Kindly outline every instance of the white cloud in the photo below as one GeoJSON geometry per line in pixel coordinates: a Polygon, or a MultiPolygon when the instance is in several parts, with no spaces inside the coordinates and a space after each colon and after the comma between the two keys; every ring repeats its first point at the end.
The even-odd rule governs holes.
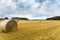
{"type": "Polygon", "coordinates": [[[44,19],[48,17],[59,15],[60,15],[60,0],[47,0],[42,3],[37,2],[34,0],[13,0],[15,1],[11,0],[1,0],[0,3],[0,15],[11,17],[16,17],[14,16],[21,17],[26,17],[30,19],[36,19],[34,18],[39,19],[44,19]],[[41,15],[42,15],[42,16],[41,17],[41,15]]]}
{"type": "Polygon", "coordinates": [[[15,9],[17,5],[16,6],[16,2],[15,4],[12,0],[1,0],[0,3],[0,7],[2,4],[2,7],[6,7],[4,8],[9,7],[11,7],[9,8],[15,9]]]}

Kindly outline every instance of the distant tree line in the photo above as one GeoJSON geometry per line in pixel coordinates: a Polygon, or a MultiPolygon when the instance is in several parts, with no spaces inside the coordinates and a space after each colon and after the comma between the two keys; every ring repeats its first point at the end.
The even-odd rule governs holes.
{"type": "MultiPolygon", "coordinates": [[[[10,19],[17,20],[30,20],[27,18],[23,18],[17,17],[13,17],[10,19]]],[[[10,18],[7,17],[3,17],[5,18],[0,18],[0,20],[8,20],[10,18]]]]}
{"type": "Polygon", "coordinates": [[[60,20],[60,16],[53,16],[55,17],[48,18],[45,20],[60,20]]]}
{"type": "Polygon", "coordinates": [[[22,20],[30,20],[28,18],[24,18],[14,17],[10,19],[22,20]]]}

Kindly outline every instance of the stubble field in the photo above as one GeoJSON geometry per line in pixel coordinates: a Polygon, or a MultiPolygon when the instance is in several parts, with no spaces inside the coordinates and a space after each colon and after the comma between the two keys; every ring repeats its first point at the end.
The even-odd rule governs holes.
{"type": "Polygon", "coordinates": [[[53,21],[55,20],[45,21],[25,21],[22,20],[17,22],[18,23],[18,27],[16,32],[4,33],[0,31],[0,40],[60,40],[60,21],[59,20],[53,21]]]}

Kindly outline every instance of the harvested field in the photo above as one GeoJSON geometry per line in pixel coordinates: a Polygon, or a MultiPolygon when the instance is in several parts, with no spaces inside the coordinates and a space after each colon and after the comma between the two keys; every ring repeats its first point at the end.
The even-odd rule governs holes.
{"type": "Polygon", "coordinates": [[[60,40],[60,21],[59,20],[55,21],[54,20],[48,21],[21,21],[23,20],[17,22],[18,24],[18,28],[16,32],[4,33],[0,31],[0,40],[60,40]]]}

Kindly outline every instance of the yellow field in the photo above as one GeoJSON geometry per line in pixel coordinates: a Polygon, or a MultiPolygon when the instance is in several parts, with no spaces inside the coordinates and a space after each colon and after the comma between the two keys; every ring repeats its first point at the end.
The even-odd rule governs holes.
{"type": "Polygon", "coordinates": [[[4,33],[0,31],[0,40],[60,40],[60,21],[56,20],[58,21],[18,21],[18,28],[16,32],[4,33]]]}

